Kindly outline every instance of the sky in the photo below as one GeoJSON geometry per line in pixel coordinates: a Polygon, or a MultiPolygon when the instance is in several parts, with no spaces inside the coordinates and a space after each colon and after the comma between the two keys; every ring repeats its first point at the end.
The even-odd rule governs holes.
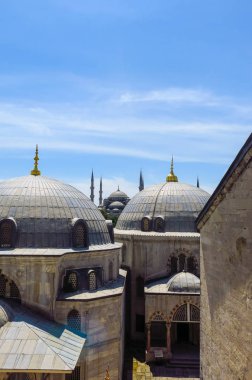
{"type": "Polygon", "coordinates": [[[140,169],[142,170],[146,187],[156,183],[164,182],[169,171],[171,156],[174,156],[174,170],[180,181],[196,185],[197,175],[202,188],[212,193],[252,130],[252,25],[251,20],[252,0],[98,0],[0,0],[0,144],[1,180],[28,174],[33,167],[34,147],[39,144],[39,167],[43,175],[59,179],[75,186],[90,195],[90,176],[93,168],[95,179],[96,204],[98,200],[99,177],[103,177],[104,197],[108,196],[118,186],[131,197],[138,191],[140,169]]]}

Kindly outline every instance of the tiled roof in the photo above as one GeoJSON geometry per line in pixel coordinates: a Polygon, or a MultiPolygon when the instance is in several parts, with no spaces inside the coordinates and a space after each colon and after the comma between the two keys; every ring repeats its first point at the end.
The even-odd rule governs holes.
{"type": "Polygon", "coordinates": [[[85,338],[83,334],[52,321],[46,319],[40,315],[32,313],[20,305],[10,305],[6,302],[0,299],[0,309],[12,309],[14,317],[0,327],[0,370],[22,372],[29,371],[41,371],[50,373],[55,372],[71,372],[75,367],[85,342],[85,338]]]}

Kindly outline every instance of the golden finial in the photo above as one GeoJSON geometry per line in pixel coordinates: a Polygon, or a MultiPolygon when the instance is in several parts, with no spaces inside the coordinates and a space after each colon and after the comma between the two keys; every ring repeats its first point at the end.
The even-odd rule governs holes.
{"type": "Polygon", "coordinates": [[[39,159],[38,154],[38,145],[36,145],[36,151],[34,159],[34,168],[31,172],[31,175],[38,176],[42,173],[38,170],[38,163],[39,159]]]}
{"type": "Polygon", "coordinates": [[[178,177],[174,174],[173,167],[174,167],[173,160],[173,155],[171,161],[170,173],[166,178],[166,182],[178,182],[178,177]]]}
{"type": "Polygon", "coordinates": [[[106,370],[106,375],[104,379],[105,380],[110,380],[109,369],[109,365],[108,368],[106,370]]]}

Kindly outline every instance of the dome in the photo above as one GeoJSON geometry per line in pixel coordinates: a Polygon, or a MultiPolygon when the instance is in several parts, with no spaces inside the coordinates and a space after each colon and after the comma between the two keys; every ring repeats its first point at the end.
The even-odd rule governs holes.
{"type": "Polygon", "coordinates": [[[192,273],[183,271],[174,275],[174,276],[170,278],[167,284],[167,288],[168,292],[177,293],[196,293],[200,294],[200,279],[192,273]]]}
{"type": "Polygon", "coordinates": [[[124,204],[118,201],[113,201],[115,202],[112,202],[109,206],[110,209],[113,209],[118,208],[116,209],[124,208],[125,206],[124,204]]]}
{"type": "Polygon", "coordinates": [[[108,198],[110,200],[115,198],[120,199],[120,198],[123,199],[128,199],[128,197],[124,192],[120,191],[119,187],[117,188],[119,189],[114,192],[112,192],[108,198]]]}
{"type": "Polygon", "coordinates": [[[158,217],[163,218],[164,222],[163,232],[176,232],[180,231],[185,232],[191,232],[196,231],[195,220],[210,196],[207,192],[197,187],[191,185],[178,182],[167,182],[149,187],[138,193],[130,200],[119,217],[116,227],[119,230],[141,230],[141,225],[143,217],[147,217],[153,221],[158,217]]]}
{"type": "Polygon", "coordinates": [[[42,248],[47,247],[54,248],[68,248],[72,246],[71,239],[72,223],[74,219],[83,219],[88,227],[89,245],[107,244],[110,243],[110,238],[104,217],[90,199],[78,190],[71,186],[60,181],[42,176],[29,175],[28,176],[11,179],[0,183],[0,219],[9,218],[13,218],[17,225],[17,239],[15,247],[31,247],[42,248]]]}

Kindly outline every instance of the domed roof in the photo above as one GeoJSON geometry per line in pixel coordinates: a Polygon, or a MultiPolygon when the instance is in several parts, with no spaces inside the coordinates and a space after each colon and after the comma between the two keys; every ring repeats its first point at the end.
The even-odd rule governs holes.
{"type": "Polygon", "coordinates": [[[112,192],[108,198],[109,199],[117,198],[120,199],[120,198],[122,199],[126,199],[128,198],[127,194],[126,194],[122,191],[119,189],[119,185],[118,188],[115,192],[112,192]]]}
{"type": "Polygon", "coordinates": [[[167,288],[168,292],[177,293],[200,293],[200,279],[192,273],[183,271],[174,275],[174,276],[170,278],[167,284],[167,288]]]}
{"type": "Polygon", "coordinates": [[[72,221],[77,218],[84,219],[88,227],[89,245],[106,244],[110,243],[110,239],[105,220],[101,213],[89,198],[73,187],[57,180],[38,175],[29,175],[0,182],[0,219],[11,217],[15,219],[18,228],[16,247],[31,247],[42,248],[46,247],[67,248],[71,247],[71,237],[72,221]]]}
{"type": "Polygon", "coordinates": [[[120,230],[141,230],[141,224],[142,218],[146,216],[152,219],[159,216],[163,217],[164,221],[164,232],[175,231],[191,232],[196,231],[195,220],[210,196],[207,192],[197,187],[191,185],[178,182],[166,182],[149,187],[138,193],[131,199],[124,209],[119,218],[117,223],[116,228],[120,230]]]}
{"type": "Polygon", "coordinates": [[[112,202],[109,206],[109,208],[114,208],[112,209],[117,208],[122,208],[126,206],[122,203],[118,201],[116,201],[112,202]]]}

